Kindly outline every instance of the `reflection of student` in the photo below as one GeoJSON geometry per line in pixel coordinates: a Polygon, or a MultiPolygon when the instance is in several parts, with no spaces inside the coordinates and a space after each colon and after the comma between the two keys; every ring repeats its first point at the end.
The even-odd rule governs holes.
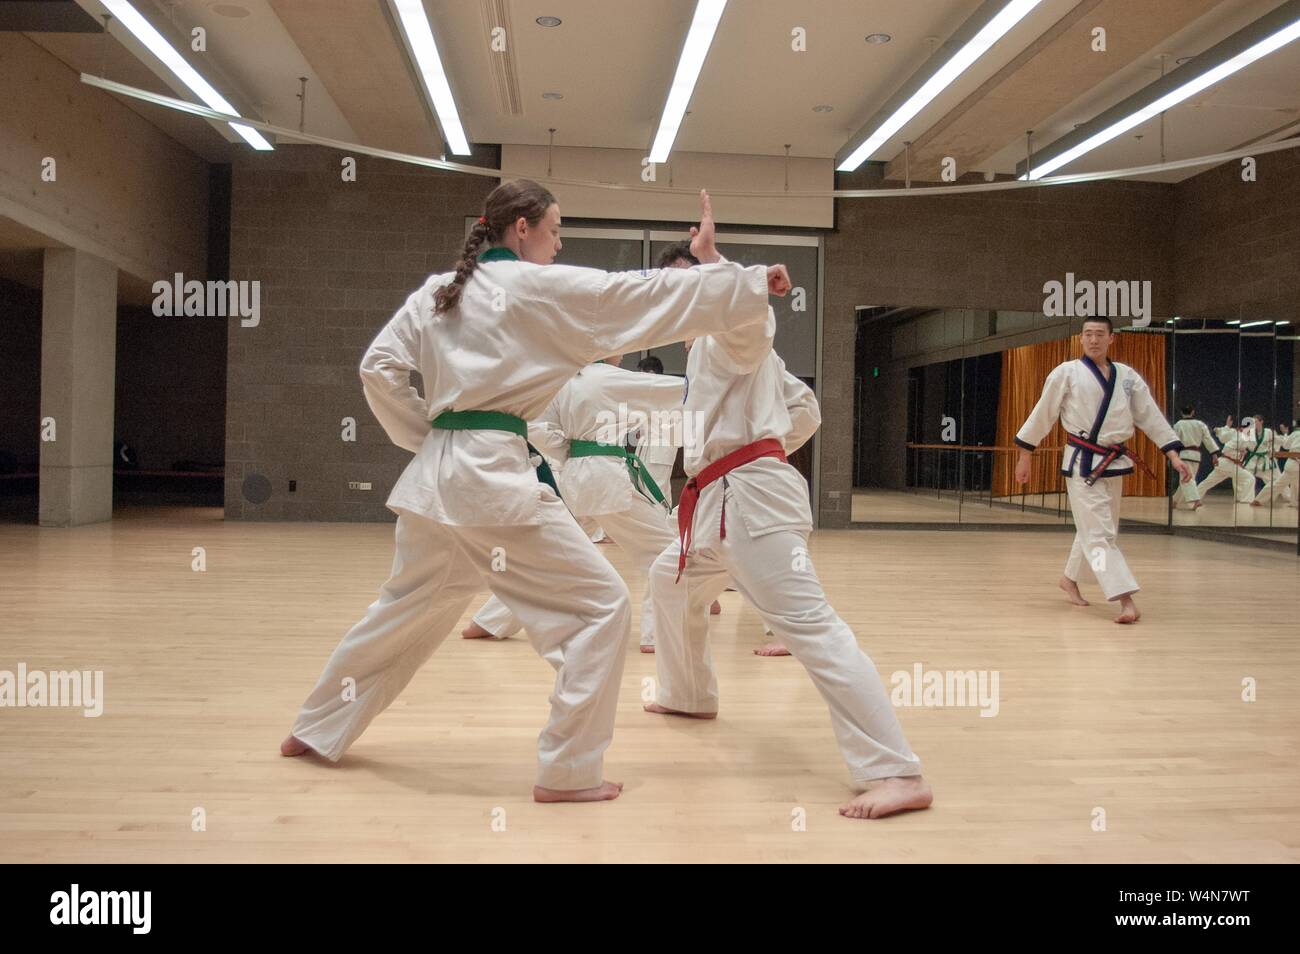
{"type": "Polygon", "coordinates": [[[1197,494],[1202,497],[1221,482],[1232,480],[1235,498],[1237,503],[1250,503],[1254,495],[1254,475],[1241,465],[1253,440],[1249,435],[1233,425],[1233,418],[1229,415],[1224,426],[1215,429],[1215,436],[1222,448],[1213,470],[1197,487],[1197,494]]]}
{"type": "MultiPolygon", "coordinates": [[[[1255,502],[1260,505],[1268,504],[1274,494],[1289,505],[1296,508],[1300,502],[1300,459],[1290,458],[1276,461],[1280,469],[1272,482],[1263,488],[1255,502]]],[[[1300,452],[1300,430],[1282,423],[1274,440],[1274,452],[1300,452]]]]}
{"type": "Polygon", "coordinates": [[[1181,408],[1181,418],[1173,424],[1173,429],[1183,446],[1178,456],[1189,466],[1194,480],[1180,483],[1173,496],[1172,505],[1177,508],[1184,500],[1190,504],[1190,509],[1195,510],[1203,505],[1195,478],[1198,473],[1202,456],[1202,448],[1209,452],[1213,461],[1217,462],[1219,447],[1206,424],[1195,417],[1195,407],[1189,404],[1181,408]]]}
{"type": "MultiPolygon", "coordinates": [[[[1243,462],[1243,466],[1254,478],[1263,482],[1263,491],[1269,491],[1276,476],[1276,462],[1273,456],[1276,450],[1274,433],[1272,429],[1266,427],[1262,416],[1256,414],[1253,418],[1254,430],[1254,443],[1249,449],[1243,462]]],[[[1251,502],[1252,506],[1261,506],[1262,502],[1255,495],[1254,481],[1252,480],[1251,489],[1253,498],[1251,502]]]]}
{"type": "Polygon", "coordinates": [[[1135,465],[1147,466],[1123,444],[1133,436],[1136,424],[1160,447],[1185,483],[1193,479],[1189,466],[1177,456],[1183,446],[1153,398],[1145,381],[1131,367],[1107,359],[1107,351],[1115,338],[1109,318],[1092,318],[1084,320],[1081,333],[1084,355],[1080,359],[1061,363],[1047,376],[1040,399],[1014,439],[1020,451],[1015,473],[1018,484],[1029,480],[1032,452],[1059,420],[1067,435],[1062,467],[1077,534],[1059,584],[1074,605],[1088,605],[1079,590],[1078,581],[1086,560],[1108,600],[1120,602],[1121,610],[1115,622],[1134,623],[1141,617],[1132,597],[1139,587],[1117,545],[1123,474],[1132,473],[1135,465]]]}

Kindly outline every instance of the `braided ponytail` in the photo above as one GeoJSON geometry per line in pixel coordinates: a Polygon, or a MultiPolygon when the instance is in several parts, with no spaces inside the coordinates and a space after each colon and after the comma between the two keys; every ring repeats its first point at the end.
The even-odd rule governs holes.
{"type": "Polygon", "coordinates": [[[537,224],[555,202],[554,195],[537,183],[524,178],[499,184],[488,196],[485,205],[485,213],[473,226],[454,269],[455,277],[452,282],[441,287],[435,294],[435,314],[445,313],[459,304],[464,286],[478,265],[478,258],[486,244],[499,242],[507,230],[523,217],[531,228],[537,224]]]}

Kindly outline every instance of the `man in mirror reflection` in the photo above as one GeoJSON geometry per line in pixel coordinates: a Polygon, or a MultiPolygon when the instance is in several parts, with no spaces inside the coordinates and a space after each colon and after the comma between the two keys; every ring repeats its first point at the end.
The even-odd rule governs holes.
{"type": "Polygon", "coordinates": [[[1202,448],[1209,452],[1212,463],[1217,465],[1220,448],[1207,425],[1195,416],[1196,412],[1194,405],[1189,404],[1182,407],[1180,419],[1173,424],[1173,430],[1184,446],[1178,455],[1188,466],[1194,476],[1191,481],[1180,483],[1173,496],[1172,506],[1179,508],[1184,501],[1188,504],[1188,509],[1197,510],[1203,505],[1196,480],[1202,459],[1202,448]]]}
{"type": "MultiPolygon", "coordinates": [[[[1258,505],[1268,505],[1276,495],[1279,505],[1284,505],[1294,508],[1300,507],[1300,458],[1280,458],[1274,457],[1277,467],[1273,481],[1261,491],[1254,502],[1258,505]]],[[[1284,422],[1279,424],[1273,444],[1275,455],[1282,452],[1293,453],[1300,453],[1300,429],[1284,422]]]]}
{"type": "Polygon", "coordinates": [[[1223,426],[1215,429],[1215,436],[1222,449],[1213,471],[1197,486],[1197,495],[1203,498],[1212,488],[1227,480],[1232,480],[1234,497],[1237,503],[1248,504],[1254,500],[1255,479],[1252,471],[1248,468],[1246,459],[1255,440],[1252,431],[1234,425],[1234,418],[1229,414],[1223,426]]]}
{"type": "Polygon", "coordinates": [[[1263,506],[1269,498],[1260,498],[1265,493],[1269,493],[1277,474],[1277,463],[1274,455],[1280,447],[1275,446],[1275,432],[1266,426],[1262,415],[1257,414],[1252,417],[1254,441],[1246,455],[1243,466],[1253,477],[1251,499],[1251,506],[1263,506]],[[1255,495],[1255,481],[1263,481],[1263,486],[1260,490],[1260,496],[1255,495]]]}

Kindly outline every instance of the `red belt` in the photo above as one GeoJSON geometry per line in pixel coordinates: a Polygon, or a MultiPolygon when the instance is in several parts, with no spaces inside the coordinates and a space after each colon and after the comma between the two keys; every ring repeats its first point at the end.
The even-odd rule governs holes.
{"type": "Polygon", "coordinates": [[[1067,441],[1070,445],[1104,455],[1102,462],[1095,467],[1085,479],[1087,485],[1092,486],[1102,475],[1112,462],[1120,456],[1127,456],[1137,464],[1147,476],[1156,480],[1156,476],[1142,458],[1132,453],[1122,444],[1116,444],[1109,447],[1097,444],[1075,435],[1067,434],[1067,441]]]}
{"type": "MultiPolygon", "coordinates": [[[[732,470],[763,457],[776,457],[785,463],[787,459],[780,441],[769,437],[744,446],[711,463],[688,481],[681,495],[677,510],[680,544],[677,580],[686,566],[686,555],[693,541],[693,517],[696,504],[703,488],[732,470]]],[[[720,532],[720,537],[725,539],[725,504],[724,500],[720,532]]]]}

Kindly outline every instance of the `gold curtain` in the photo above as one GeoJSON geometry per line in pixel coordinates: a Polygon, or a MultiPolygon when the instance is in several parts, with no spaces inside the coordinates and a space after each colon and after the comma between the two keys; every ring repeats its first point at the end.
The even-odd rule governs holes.
{"type": "MultiPolygon", "coordinates": [[[[996,442],[999,447],[1014,447],[1013,438],[1039,399],[1044,382],[1052,369],[1064,361],[1081,357],[1082,351],[1079,335],[1069,338],[1011,349],[1003,352],[996,442]]],[[[994,496],[1009,496],[1023,492],[1033,493],[1052,492],[1062,489],[1060,474],[1061,450],[1065,443],[1064,433],[1058,421],[1034,455],[1030,481],[1023,488],[1014,484],[1013,475],[1016,453],[995,453],[992,492],[994,496]]],[[[1145,381],[1162,412],[1166,412],[1165,389],[1165,341],[1163,335],[1120,333],[1111,347],[1109,357],[1133,368],[1145,381]]],[[[1157,476],[1155,480],[1138,470],[1124,478],[1123,491],[1126,496],[1162,497],[1166,494],[1166,462],[1158,447],[1138,429],[1126,446],[1139,454],[1157,476]]]]}

